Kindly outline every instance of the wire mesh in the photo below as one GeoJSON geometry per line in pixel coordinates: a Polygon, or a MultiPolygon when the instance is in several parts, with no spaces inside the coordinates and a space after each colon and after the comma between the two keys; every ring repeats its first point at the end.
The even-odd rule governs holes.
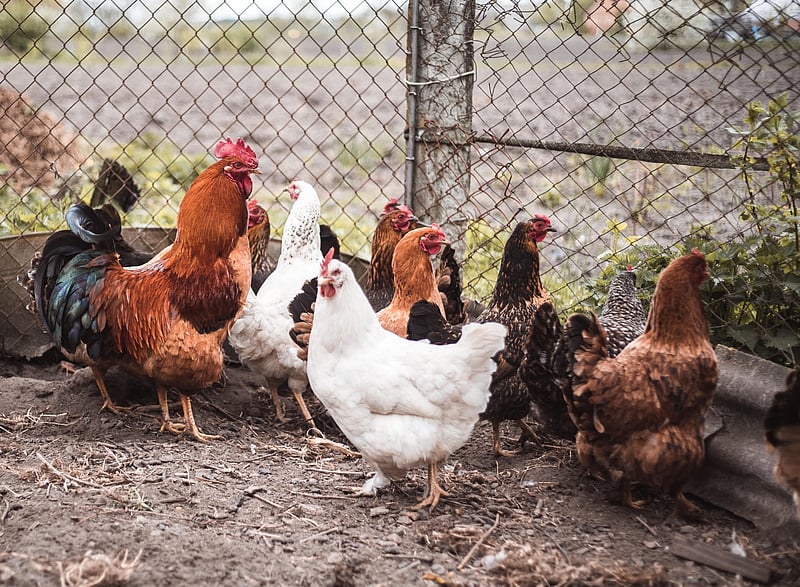
{"type": "MultiPolygon", "coordinates": [[[[38,324],[20,322],[26,296],[14,281],[49,231],[62,228],[65,209],[77,200],[89,201],[105,160],[116,161],[131,173],[142,195],[124,216],[126,227],[173,227],[179,201],[197,173],[210,161],[210,149],[222,136],[242,136],[257,149],[263,174],[257,178],[254,197],[266,207],[278,238],[291,201],[283,190],[293,177],[312,180],[323,198],[323,219],[339,235],[344,252],[367,258],[372,231],[385,201],[392,196],[404,200],[407,128],[427,141],[439,131],[436,120],[406,121],[409,4],[396,1],[193,2],[172,0],[157,6],[135,0],[14,1],[0,2],[0,130],[3,146],[0,163],[5,182],[0,192],[3,282],[0,286],[3,350],[10,351],[41,332],[38,324]]],[[[637,265],[645,292],[657,273],[656,250],[673,254],[690,242],[703,241],[721,256],[736,242],[785,226],[786,184],[767,171],[750,172],[746,182],[738,168],[686,165],[687,155],[744,155],[731,128],[746,128],[747,103],[769,103],[786,93],[788,110],[798,110],[798,1],[767,0],[764,12],[740,2],[581,0],[467,2],[452,0],[435,6],[462,16],[474,9],[473,64],[472,121],[458,134],[471,142],[469,160],[446,161],[416,176],[417,191],[445,176],[469,197],[459,202],[444,192],[445,217],[427,219],[459,227],[456,238],[464,247],[465,294],[484,301],[491,292],[505,238],[516,222],[536,212],[549,213],[559,233],[541,246],[545,281],[563,311],[596,305],[601,296],[598,278],[625,262],[637,265]],[[613,147],[628,149],[631,159],[602,154],[613,147]],[[643,153],[665,153],[656,163],[643,153]],[[451,173],[466,166],[467,176],[451,173]]],[[[776,344],[783,355],[797,344],[797,320],[785,318],[782,326],[791,336],[776,344]]],[[[796,293],[784,282],[774,287],[791,293],[786,304],[796,304],[796,293]]],[[[159,233],[155,249],[167,243],[168,234],[159,233]]],[[[733,300],[742,289],[724,294],[733,300]]]]}

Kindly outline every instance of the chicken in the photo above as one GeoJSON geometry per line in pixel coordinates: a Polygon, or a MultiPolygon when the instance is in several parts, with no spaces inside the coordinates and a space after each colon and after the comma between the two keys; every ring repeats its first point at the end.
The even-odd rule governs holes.
{"type": "Polygon", "coordinates": [[[455,250],[448,244],[443,248],[436,274],[437,286],[441,295],[446,320],[450,324],[460,324],[466,321],[465,302],[462,297],[462,290],[461,271],[455,257],[455,250]]]}
{"type": "Polygon", "coordinates": [[[300,291],[305,281],[317,275],[323,257],[320,250],[320,235],[319,226],[320,204],[316,190],[308,183],[295,180],[289,184],[289,193],[294,202],[284,227],[281,251],[275,270],[271,273],[258,292],[249,296],[243,313],[231,329],[229,341],[243,364],[253,371],[262,374],[267,380],[278,421],[287,421],[279,395],[280,386],[286,382],[306,421],[315,429],[314,422],[302,396],[308,384],[305,363],[296,356],[297,349],[289,334],[293,324],[288,305],[300,291]]]}
{"type": "Polygon", "coordinates": [[[687,519],[701,519],[702,511],[684,496],[681,490],[689,478],[701,468],[704,460],[703,430],[705,417],[711,403],[718,379],[718,368],[700,295],[700,285],[709,275],[705,256],[696,250],[672,261],[659,277],[643,334],[631,343],[615,358],[609,358],[606,333],[596,317],[573,313],[565,324],[565,337],[571,386],[565,396],[569,413],[578,430],[576,442],[579,459],[591,474],[608,478],[621,484],[623,503],[635,507],[642,505],[631,500],[631,483],[640,483],[676,497],[676,513],[687,519]]]}
{"type": "Polygon", "coordinates": [[[275,264],[269,256],[269,246],[271,231],[271,226],[267,212],[256,200],[249,200],[248,205],[248,226],[247,235],[251,253],[251,270],[252,274],[251,287],[254,293],[258,292],[261,286],[274,269],[275,264]]]}
{"type": "Polygon", "coordinates": [[[794,369],[787,376],[785,390],[776,394],[765,418],[764,424],[768,449],[777,452],[778,460],[775,469],[776,478],[787,485],[793,493],[794,500],[800,516],[800,370],[794,369]]]}
{"type": "Polygon", "coordinates": [[[537,214],[532,219],[518,224],[506,243],[496,283],[490,303],[477,319],[477,323],[498,322],[507,326],[508,330],[505,347],[498,357],[498,368],[494,375],[490,399],[481,419],[488,421],[492,424],[494,450],[498,456],[511,456],[517,453],[501,448],[499,427],[503,420],[515,420],[523,431],[521,441],[527,436],[535,438],[535,433],[524,420],[530,410],[529,394],[518,370],[523,358],[525,342],[536,310],[541,304],[550,300],[550,294],[543,285],[539,270],[539,253],[537,244],[543,240],[549,232],[554,232],[550,219],[546,215],[537,214]]]}
{"type": "MultiPolygon", "coordinates": [[[[565,387],[571,385],[567,373],[567,354],[562,328],[558,315],[552,303],[546,302],[537,309],[526,344],[524,357],[520,369],[521,377],[527,386],[530,398],[535,408],[537,421],[546,433],[563,438],[575,439],[576,429],[569,416],[564,398],[565,387]]],[[[607,335],[609,357],[615,357],[635,338],[643,333],[645,321],[645,315],[635,287],[636,277],[629,266],[627,271],[620,272],[612,280],[599,320],[607,335]]]]}
{"type": "Polygon", "coordinates": [[[611,358],[615,357],[631,342],[644,332],[646,318],[641,301],[638,296],[636,286],[636,275],[629,265],[626,271],[622,271],[613,278],[610,284],[606,300],[599,316],[599,321],[605,330],[608,342],[608,354],[611,358]]]}
{"type": "Polygon", "coordinates": [[[394,276],[394,294],[390,304],[376,313],[382,327],[402,337],[406,336],[410,310],[413,303],[422,298],[437,305],[442,315],[445,314],[434,274],[431,256],[437,254],[446,243],[446,237],[436,223],[429,227],[417,228],[407,233],[396,246],[392,261],[392,268],[394,276]]]}
{"type": "Polygon", "coordinates": [[[46,241],[36,276],[35,292],[38,311],[55,343],[71,361],[80,359],[90,365],[105,401],[102,407],[113,407],[103,377],[112,365],[155,380],[163,420],[161,430],[177,434],[187,431],[200,442],[218,437],[203,434],[195,424],[190,397],[194,391],[208,387],[221,378],[223,363],[222,345],[229,328],[242,309],[251,279],[249,249],[246,236],[248,199],[252,191],[251,174],[260,173],[254,151],[241,140],[218,142],[214,154],[220,159],[199,175],[189,188],[178,210],[176,241],[150,261],[135,267],[123,268],[117,254],[95,249],[86,249],[82,240],[77,244],[71,233],[57,232],[46,241]],[[167,391],[178,388],[186,424],[173,423],[168,412],[167,391]]]}
{"type": "Polygon", "coordinates": [[[351,269],[343,263],[326,257],[318,278],[319,291],[308,355],[308,376],[313,390],[347,438],[376,470],[376,474],[365,482],[359,493],[371,496],[413,467],[428,466],[427,494],[414,508],[435,507],[441,496],[448,495],[438,484],[438,466],[451,454],[466,442],[488,399],[491,375],[495,367],[492,356],[502,348],[506,329],[500,324],[466,325],[458,344],[439,346],[406,340],[383,329],[351,269]]]}
{"type": "Polygon", "coordinates": [[[403,236],[411,230],[418,228],[418,220],[407,206],[398,204],[396,199],[392,198],[384,207],[383,212],[379,220],[373,235],[371,250],[371,256],[365,289],[366,294],[373,308],[376,312],[384,308],[391,302],[394,292],[394,282],[392,262],[395,248],[403,236]]]}

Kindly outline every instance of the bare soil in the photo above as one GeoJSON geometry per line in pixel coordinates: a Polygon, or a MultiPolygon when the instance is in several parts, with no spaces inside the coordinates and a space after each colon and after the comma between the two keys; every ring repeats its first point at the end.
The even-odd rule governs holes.
{"type": "MultiPolygon", "coordinates": [[[[279,423],[259,377],[236,365],[227,366],[225,382],[195,397],[196,416],[203,432],[222,434],[224,439],[205,444],[159,432],[153,386],[112,370],[108,377],[113,398],[123,405],[151,405],[119,415],[99,411],[101,398],[88,367],[69,373],[51,356],[35,363],[0,360],[0,584],[17,585],[301,585],[715,585],[748,584],[747,580],[673,556],[669,546],[679,537],[728,549],[735,540],[750,558],[773,568],[781,586],[800,582],[800,546],[762,534],[748,522],[704,503],[707,524],[690,525],[671,516],[672,503],[664,497],[646,496],[647,505],[638,512],[608,501],[609,485],[586,478],[568,441],[529,442],[518,457],[496,459],[492,453],[490,426],[480,422],[467,445],[450,457],[443,475],[443,486],[451,492],[432,512],[411,510],[425,487],[425,471],[417,470],[376,498],[353,497],[351,488],[361,485],[371,470],[347,449],[347,443],[310,393],[307,399],[327,439],[308,437],[293,400],[284,397],[290,423],[279,423]]],[[[504,429],[506,445],[512,446],[518,432],[511,425],[504,429]]]]}

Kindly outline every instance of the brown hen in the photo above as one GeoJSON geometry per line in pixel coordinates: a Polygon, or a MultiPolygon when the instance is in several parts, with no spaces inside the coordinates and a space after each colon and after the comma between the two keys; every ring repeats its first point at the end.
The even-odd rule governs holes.
{"type": "Polygon", "coordinates": [[[632,342],[615,358],[609,358],[607,336],[595,315],[572,314],[564,328],[572,386],[565,392],[569,413],[578,430],[576,441],[580,461],[593,475],[607,478],[621,484],[623,503],[640,508],[643,502],[633,502],[630,485],[640,483],[677,498],[676,513],[687,519],[702,519],[702,511],[682,494],[682,486],[702,467],[704,460],[703,427],[718,379],[717,359],[709,340],[709,331],[700,295],[700,285],[708,276],[707,262],[701,252],[695,251],[675,260],[661,273],[653,296],[644,334],[632,342]]]}
{"type": "Polygon", "coordinates": [[[446,237],[436,223],[430,227],[418,228],[407,233],[396,246],[392,262],[394,278],[394,294],[390,304],[377,313],[382,328],[406,338],[411,306],[420,299],[436,304],[443,317],[445,313],[434,274],[431,256],[438,254],[446,242],[446,237]]]}

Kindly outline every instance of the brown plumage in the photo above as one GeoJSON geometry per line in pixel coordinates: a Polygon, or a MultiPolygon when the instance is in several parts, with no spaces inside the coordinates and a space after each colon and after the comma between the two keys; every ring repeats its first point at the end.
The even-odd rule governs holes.
{"type": "Polygon", "coordinates": [[[407,336],[408,321],[412,305],[420,299],[436,304],[443,317],[444,310],[434,274],[431,256],[437,254],[446,242],[446,237],[437,224],[430,227],[418,228],[407,233],[396,246],[392,262],[394,278],[394,294],[390,304],[377,313],[380,324],[383,328],[404,338],[407,336]]]}
{"type": "Polygon", "coordinates": [[[376,312],[386,307],[391,302],[394,292],[394,277],[392,263],[394,251],[396,246],[404,235],[418,227],[418,220],[407,206],[398,204],[396,199],[392,198],[385,206],[374,232],[371,248],[371,258],[369,266],[366,285],[364,289],[370,303],[376,312]]]}
{"type": "Polygon", "coordinates": [[[256,294],[269,275],[274,270],[275,264],[269,256],[269,244],[271,233],[271,225],[266,210],[254,200],[249,200],[248,205],[248,223],[247,236],[250,248],[251,258],[251,270],[252,274],[251,287],[256,294]]]}
{"type": "Polygon", "coordinates": [[[572,386],[566,393],[568,411],[578,430],[576,441],[580,462],[593,474],[621,483],[623,502],[638,507],[631,497],[631,483],[640,483],[677,498],[676,513],[691,520],[701,517],[701,510],[682,495],[681,488],[704,462],[703,426],[718,380],[718,368],[700,295],[700,286],[709,273],[704,255],[696,250],[675,260],[662,272],[655,290],[644,334],[632,342],[614,359],[608,357],[607,337],[596,316],[572,315],[564,327],[572,386]]]}
{"type": "Polygon", "coordinates": [[[251,173],[259,173],[255,153],[240,140],[234,144],[230,139],[218,143],[214,154],[221,159],[198,176],[184,197],[177,216],[176,241],[146,264],[131,268],[123,267],[115,254],[94,250],[72,251],[58,232],[46,241],[38,271],[44,271],[36,286],[37,307],[54,341],[70,359],[79,359],[89,364],[105,400],[104,407],[112,405],[103,378],[107,369],[115,365],[155,380],[163,418],[162,429],[178,434],[186,429],[200,442],[214,437],[201,433],[193,418],[190,394],[219,380],[222,373],[222,344],[234,319],[240,314],[251,282],[250,255],[246,234],[248,211],[245,203],[252,190],[251,173]],[[169,388],[179,390],[186,425],[171,422],[166,394],[169,388]]]}
{"type": "Polygon", "coordinates": [[[537,243],[542,241],[549,232],[555,231],[548,217],[543,215],[535,215],[533,219],[518,224],[507,241],[492,298],[486,309],[477,318],[477,323],[498,322],[508,327],[505,349],[497,357],[498,367],[493,376],[490,399],[486,409],[480,418],[491,422],[493,431],[493,445],[496,453],[502,457],[516,454],[502,449],[499,434],[499,424],[505,420],[515,420],[527,436],[534,437],[534,433],[523,420],[530,412],[530,401],[527,389],[518,372],[524,353],[525,341],[537,308],[551,297],[542,283],[539,268],[539,253],[537,243]]]}
{"type": "Polygon", "coordinates": [[[787,486],[791,490],[800,516],[800,370],[795,369],[787,375],[785,390],[776,394],[766,416],[764,424],[768,449],[777,453],[778,460],[775,469],[776,478],[787,486]]]}

